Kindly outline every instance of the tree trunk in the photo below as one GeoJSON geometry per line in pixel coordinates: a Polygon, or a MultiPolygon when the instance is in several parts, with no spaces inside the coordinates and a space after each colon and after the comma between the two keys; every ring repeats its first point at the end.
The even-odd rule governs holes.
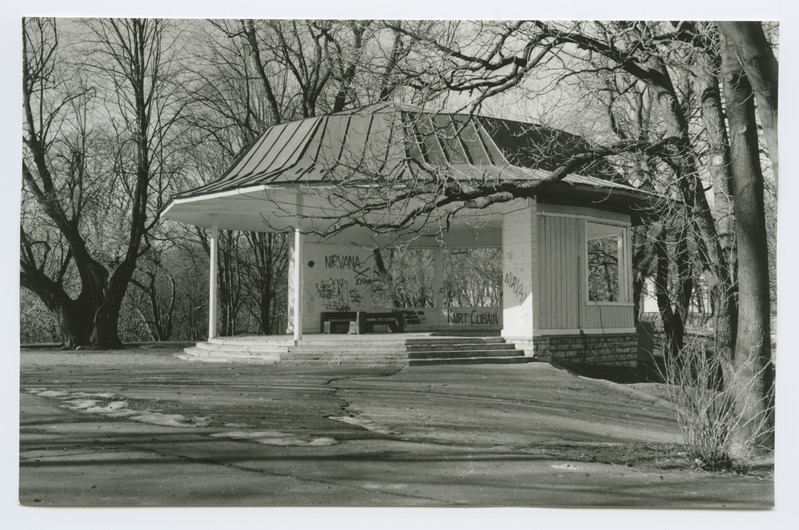
{"type": "Polygon", "coordinates": [[[62,348],[72,350],[89,344],[93,326],[93,320],[94,310],[85,304],[69,299],[66,295],[59,297],[54,303],[46,303],[46,305],[55,317],[61,334],[62,342],[62,348]]]}
{"type": "Polygon", "coordinates": [[[738,254],[738,320],[732,386],[736,403],[736,411],[742,423],[732,432],[731,455],[740,458],[748,456],[756,447],[773,443],[773,411],[770,407],[774,383],[771,365],[770,336],[770,300],[767,238],[764,205],[764,183],[759,159],[757,130],[752,88],[736,54],[736,48],[722,36],[722,73],[727,114],[730,130],[731,160],[738,254]]]}
{"type": "Polygon", "coordinates": [[[91,345],[95,314],[105,298],[105,285],[108,275],[104,268],[85,254],[80,237],[68,240],[72,248],[76,249],[81,259],[73,259],[81,279],[81,292],[76,299],[70,298],[61,282],[49,278],[40,268],[36,267],[30,250],[30,242],[24,230],[21,233],[20,284],[36,295],[53,314],[58,324],[64,349],[74,349],[78,347],[91,345]]]}
{"type": "Polygon", "coordinates": [[[120,349],[124,347],[119,336],[118,324],[121,306],[135,267],[135,262],[123,262],[109,279],[104,298],[94,314],[94,324],[90,341],[91,347],[99,349],[120,349]]]}
{"type": "Polygon", "coordinates": [[[711,298],[713,302],[716,353],[721,356],[726,378],[731,377],[733,353],[735,346],[737,311],[737,289],[735,281],[736,260],[735,223],[729,143],[721,101],[718,78],[715,73],[719,64],[702,64],[697,77],[697,91],[708,144],[708,171],[712,180],[714,203],[714,212],[721,249],[726,257],[728,269],[728,281],[717,277],[711,287],[711,298]]]}
{"type": "Polygon", "coordinates": [[[757,114],[760,118],[776,185],[778,181],[778,63],[773,51],[764,34],[761,22],[728,22],[717,22],[718,29],[724,39],[731,60],[735,58],[740,64],[751,85],[757,104],[757,114]]]}
{"type": "Polygon", "coordinates": [[[684,336],[684,326],[681,314],[673,310],[671,298],[669,294],[669,255],[665,231],[661,228],[655,239],[656,263],[655,286],[657,303],[663,326],[665,339],[664,356],[669,360],[676,360],[683,346],[684,336]]]}
{"type": "Polygon", "coordinates": [[[121,298],[112,297],[114,298],[107,298],[102,305],[98,308],[94,318],[94,326],[90,340],[90,344],[92,348],[101,349],[121,349],[124,347],[118,333],[118,322],[121,304],[121,298]]]}

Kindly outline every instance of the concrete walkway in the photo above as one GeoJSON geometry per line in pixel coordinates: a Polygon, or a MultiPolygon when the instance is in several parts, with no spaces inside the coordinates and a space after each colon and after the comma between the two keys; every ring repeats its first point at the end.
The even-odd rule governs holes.
{"type": "Polygon", "coordinates": [[[770,477],[719,475],[645,465],[632,467],[591,461],[583,456],[598,450],[660,450],[681,439],[666,403],[632,388],[577,377],[546,364],[414,367],[396,371],[192,363],[177,359],[174,352],[139,349],[122,352],[23,351],[21,360],[20,501],[27,505],[161,505],[548,506],[768,507],[773,501],[773,484],[770,477]]]}

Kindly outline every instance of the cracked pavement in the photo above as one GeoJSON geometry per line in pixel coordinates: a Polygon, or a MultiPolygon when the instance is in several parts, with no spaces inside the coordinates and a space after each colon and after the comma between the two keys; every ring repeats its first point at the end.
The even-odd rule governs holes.
{"type": "Polygon", "coordinates": [[[176,359],[174,350],[137,348],[118,352],[23,350],[21,357],[20,502],[25,505],[92,506],[170,505],[347,506],[591,506],[767,508],[774,502],[772,477],[721,475],[670,468],[634,467],[569,456],[603,447],[671,446],[680,441],[679,430],[666,403],[631,387],[582,378],[546,364],[412,367],[398,370],[195,363],[176,359]]]}

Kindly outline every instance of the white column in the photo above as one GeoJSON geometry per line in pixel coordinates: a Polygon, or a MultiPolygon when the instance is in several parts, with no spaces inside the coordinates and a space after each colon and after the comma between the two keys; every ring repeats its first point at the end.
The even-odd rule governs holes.
{"type": "Polygon", "coordinates": [[[209,251],[209,312],[208,335],[209,339],[217,337],[217,287],[218,265],[218,227],[217,220],[213,219],[211,229],[209,251]]]}
{"type": "Polygon", "coordinates": [[[294,283],[295,275],[294,271],[295,267],[295,243],[293,235],[289,233],[286,238],[289,246],[288,257],[287,288],[287,323],[286,334],[293,334],[294,326],[294,305],[296,285],[294,283]]]}
{"type": "Polygon", "coordinates": [[[520,208],[504,215],[502,226],[503,255],[502,259],[503,279],[503,325],[502,336],[508,339],[528,341],[533,339],[537,322],[536,304],[537,300],[538,238],[537,233],[536,204],[534,199],[528,199],[525,207],[520,207],[526,203],[519,201],[520,208]]]}
{"type": "Polygon", "coordinates": [[[294,314],[293,325],[294,340],[298,341],[302,339],[302,330],[303,324],[302,320],[303,310],[303,271],[304,267],[303,260],[303,236],[301,228],[295,228],[294,238],[293,257],[294,264],[293,271],[294,294],[293,307],[294,314]]]}
{"type": "Polygon", "coordinates": [[[443,249],[439,248],[435,248],[433,251],[433,261],[434,275],[433,279],[434,297],[434,305],[438,310],[444,307],[444,262],[443,249]]]}

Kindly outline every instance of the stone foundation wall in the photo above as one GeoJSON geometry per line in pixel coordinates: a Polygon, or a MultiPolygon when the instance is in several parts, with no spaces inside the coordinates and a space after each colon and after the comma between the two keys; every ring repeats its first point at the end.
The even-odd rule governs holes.
{"type": "Polygon", "coordinates": [[[533,353],[536,358],[543,360],[560,362],[566,364],[628,366],[633,367],[637,365],[638,351],[638,336],[634,333],[624,333],[620,334],[546,336],[533,338],[533,353]]]}

